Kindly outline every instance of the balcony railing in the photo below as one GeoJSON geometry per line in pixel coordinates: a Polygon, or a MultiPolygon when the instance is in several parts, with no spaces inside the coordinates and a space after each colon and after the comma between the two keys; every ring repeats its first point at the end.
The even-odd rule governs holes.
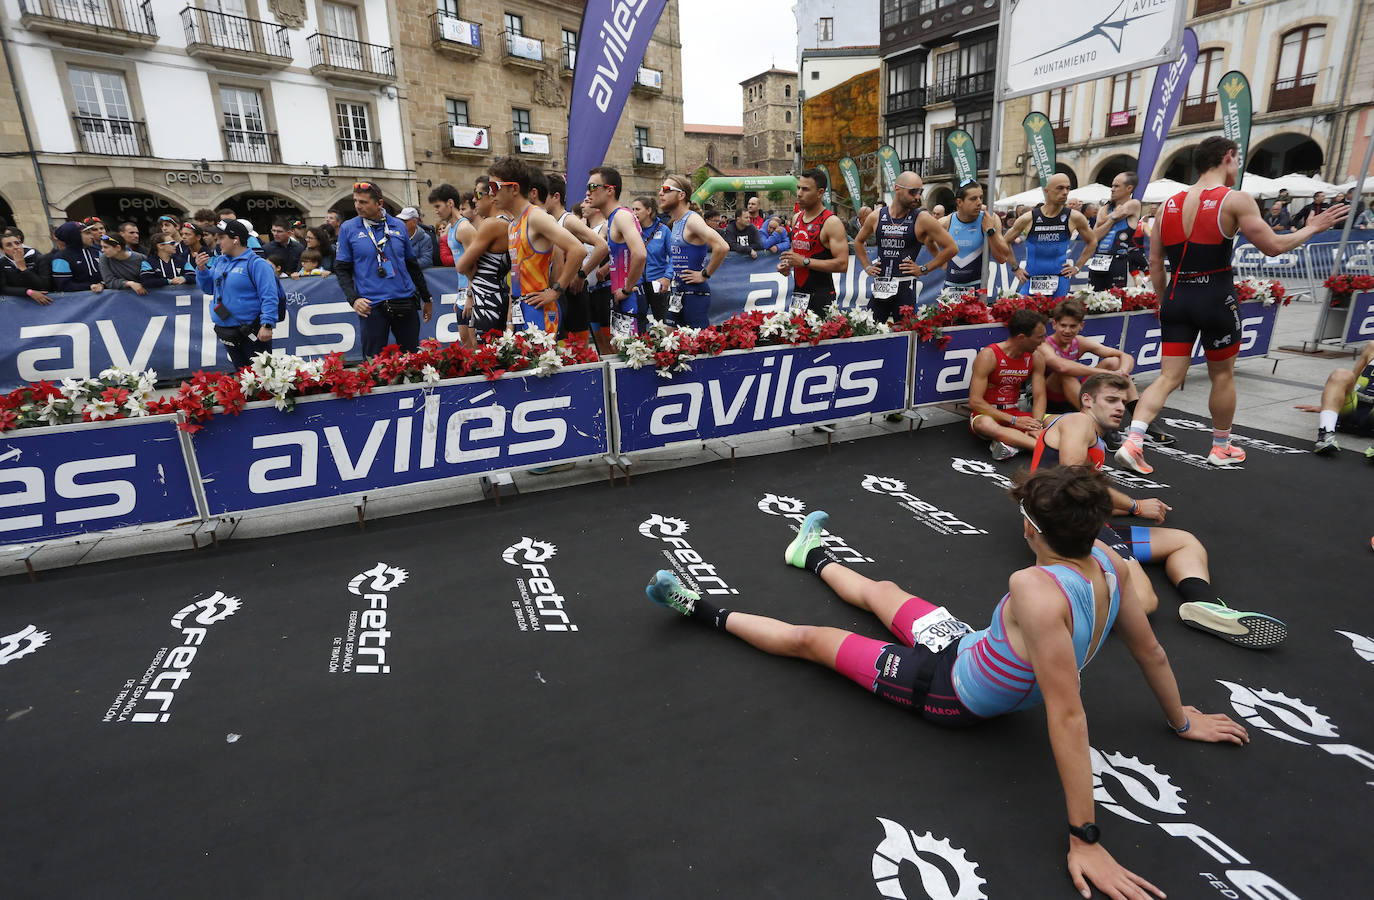
{"type": "Polygon", "coordinates": [[[456,125],[449,122],[442,122],[439,126],[441,134],[440,145],[445,153],[460,155],[477,156],[491,155],[491,126],[456,125]]]}
{"type": "Polygon", "coordinates": [[[233,161],[269,164],[279,164],[281,159],[277,133],[240,129],[222,128],[228,158],[233,161]]]}
{"type": "Polygon", "coordinates": [[[903,171],[910,171],[924,178],[931,174],[931,161],[927,158],[912,158],[910,159],[903,159],[901,163],[903,171]]]}
{"type": "Polygon", "coordinates": [[[1217,95],[1214,91],[1203,96],[1185,97],[1180,114],[1180,124],[1187,125],[1206,123],[1213,121],[1216,117],[1217,103],[1217,95]]]}
{"type": "Polygon", "coordinates": [[[933,87],[933,101],[947,100],[957,95],[959,90],[959,81],[956,77],[937,81],[933,87]]]}
{"type": "Polygon", "coordinates": [[[341,166],[353,168],[372,169],[380,167],[381,153],[381,145],[379,141],[373,141],[339,137],[336,140],[341,166]]]}
{"type": "Polygon", "coordinates": [[[240,17],[189,6],[181,11],[189,55],[238,61],[245,57],[260,58],[274,65],[288,66],[292,60],[287,28],[276,23],[240,17]]]}
{"type": "Polygon", "coordinates": [[[152,0],[20,0],[21,24],[26,28],[68,37],[98,38],[104,45],[124,48],[150,46],[158,41],[158,35],[152,11],[152,0]]]}
{"type": "Polygon", "coordinates": [[[317,33],[307,37],[311,60],[311,70],[313,74],[378,84],[394,82],[396,77],[392,48],[336,36],[317,33]]]}
{"type": "Polygon", "coordinates": [[[992,89],[995,76],[995,71],[985,71],[961,76],[958,80],[958,95],[962,96],[990,92],[992,89]]]}
{"type": "Polygon", "coordinates": [[[663,87],[663,71],[640,66],[637,72],[636,78],[632,86],[633,91],[650,94],[661,94],[663,87]]]}
{"type": "Polygon", "coordinates": [[[1269,108],[1271,111],[1301,108],[1312,105],[1315,91],[1316,73],[1279,80],[1274,83],[1271,93],[1269,108]]]}
{"type": "Polygon", "coordinates": [[[441,12],[435,12],[429,16],[432,48],[459,56],[469,57],[480,56],[482,52],[481,23],[468,22],[441,12]]]}
{"type": "Polygon", "coordinates": [[[888,99],[888,114],[923,108],[926,104],[929,92],[925,87],[918,87],[903,91],[889,94],[888,99]]]}
{"type": "Polygon", "coordinates": [[[654,167],[665,167],[665,148],[646,145],[640,145],[635,148],[635,156],[634,160],[636,165],[654,167]]]}
{"type": "Polygon", "coordinates": [[[1232,0],[1197,0],[1194,16],[1200,16],[1229,9],[1232,7],[1232,0]]]}
{"type": "Polygon", "coordinates": [[[927,159],[927,173],[932,176],[948,174],[952,174],[954,170],[953,161],[946,148],[942,147],[941,151],[934,156],[927,159]]]}
{"type": "Polygon", "coordinates": [[[1137,119],[1137,112],[1135,108],[1131,108],[1125,111],[1112,112],[1108,114],[1106,130],[1106,136],[1110,137],[1135,134],[1137,119]],[[1118,124],[1113,124],[1114,120],[1118,124]]]}
{"type": "Polygon", "coordinates": [[[73,118],[79,135],[81,152],[102,155],[143,157],[151,156],[146,125],[145,121],[116,118],[103,118],[75,114],[73,118]]]}
{"type": "Polygon", "coordinates": [[[508,134],[508,144],[509,152],[513,154],[540,156],[548,156],[551,152],[551,136],[545,133],[511,130],[508,134]]]}
{"type": "Polygon", "coordinates": [[[565,74],[572,73],[576,68],[577,50],[576,46],[562,45],[562,69],[565,74]]]}
{"type": "Polygon", "coordinates": [[[1056,126],[1052,128],[1052,134],[1057,146],[1061,146],[1069,142],[1070,125],[1070,120],[1065,119],[1056,126]]]}
{"type": "Polygon", "coordinates": [[[543,68],[543,42],[508,30],[503,32],[503,62],[522,66],[543,68]]]}

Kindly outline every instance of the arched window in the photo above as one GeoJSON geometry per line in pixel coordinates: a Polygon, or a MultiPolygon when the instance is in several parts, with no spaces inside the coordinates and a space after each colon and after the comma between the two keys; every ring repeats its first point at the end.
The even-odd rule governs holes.
{"type": "Polygon", "coordinates": [[[1222,66],[1223,53],[1222,49],[1208,49],[1200,51],[1190,79],[1188,90],[1180,114],[1180,123],[1185,125],[1212,121],[1216,117],[1217,83],[1224,70],[1222,66]]]}
{"type": "Polygon", "coordinates": [[[1309,25],[1291,31],[1283,35],[1275,80],[1271,91],[1270,110],[1301,108],[1312,104],[1325,33],[1325,27],[1320,25],[1309,25]]]}
{"type": "Polygon", "coordinates": [[[706,162],[709,164],[714,166],[716,163],[716,146],[713,142],[708,144],[706,150],[706,162]]]}
{"type": "Polygon", "coordinates": [[[792,95],[792,90],[790,84],[785,86],[785,97],[789,99],[792,95]]]}
{"type": "Polygon", "coordinates": [[[785,120],[788,124],[792,122],[792,113],[790,110],[785,112],[785,120]]]}

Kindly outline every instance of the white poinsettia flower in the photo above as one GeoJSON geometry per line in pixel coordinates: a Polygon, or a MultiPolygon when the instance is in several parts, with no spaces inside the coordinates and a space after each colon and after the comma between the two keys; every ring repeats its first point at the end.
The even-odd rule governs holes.
{"type": "Polygon", "coordinates": [[[88,414],[90,419],[95,420],[114,417],[118,412],[119,406],[113,401],[102,399],[96,399],[89,403],[83,411],[83,414],[88,414]]]}

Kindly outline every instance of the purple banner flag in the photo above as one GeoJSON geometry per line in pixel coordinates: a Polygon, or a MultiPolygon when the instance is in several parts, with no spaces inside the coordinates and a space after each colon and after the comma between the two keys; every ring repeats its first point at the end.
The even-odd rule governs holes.
{"type": "Polygon", "coordinates": [[[1192,28],[1185,28],[1180,58],[1167,66],[1158,67],[1149,105],[1146,110],[1141,147],[1138,157],[1138,183],[1132,196],[1140,200],[1152,175],[1180,101],[1188,86],[1190,77],[1198,56],[1198,41],[1192,28]]]}
{"type": "Polygon", "coordinates": [[[569,111],[568,165],[567,174],[570,196],[580,198],[572,186],[584,184],[590,170],[604,162],[628,95],[638,75],[649,42],[667,0],[587,0],[576,58],[573,93],[569,111]]]}

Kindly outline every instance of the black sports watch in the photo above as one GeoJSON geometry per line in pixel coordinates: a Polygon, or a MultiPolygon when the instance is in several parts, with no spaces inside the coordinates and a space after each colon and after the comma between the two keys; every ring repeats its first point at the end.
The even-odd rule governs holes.
{"type": "Polygon", "coordinates": [[[995,227],[989,227],[985,232],[985,236],[991,237],[996,231],[995,227]]]}
{"type": "Polygon", "coordinates": [[[558,282],[554,282],[549,288],[557,292],[561,295],[566,295],[566,290],[562,284],[558,282]]]}
{"type": "Polygon", "coordinates": [[[1069,834],[1089,844],[1097,844],[1101,838],[1101,832],[1099,827],[1095,823],[1089,822],[1080,827],[1069,824],[1069,834]]]}

